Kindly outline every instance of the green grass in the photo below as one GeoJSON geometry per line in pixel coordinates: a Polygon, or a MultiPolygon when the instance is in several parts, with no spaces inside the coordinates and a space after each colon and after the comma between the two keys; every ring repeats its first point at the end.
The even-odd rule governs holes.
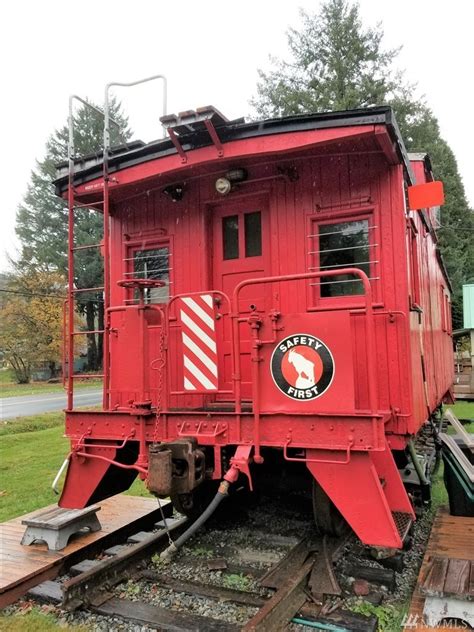
{"type": "Polygon", "coordinates": [[[70,626],[58,621],[58,620],[52,613],[44,612],[37,608],[34,608],[23,611],[18,611],[11,614],[0,614],[0,632],[49,632],[64,631],[85,632],[91,628],[83,626],[70,626]]]}
{"type": "MultiPolygon", "coordinates": [[[[58,498],[51,489],[51,484],[69,449],[69,442],[63,435],[63,413],[48,413],[24,418],[19,421],[0,424],[0,521],[4,521],[57,502],[58,498]]],[[[127,493],[131,495],[149,496],[144,483],[137,479],[127,493]]]]}
{"type": "MultiPolygon", "coordinates": [[[[32,382],[28,384],[19,384],[12,382],[0,382],[0,397],[4,398],[22,396],[60,392],[65,392],[65,390],[62,383],[57,384],[53,384],[45,382],[32,382]]],[[[75,380],[75,389],[96,388],[102,388],[102,380],[98,379],[89,379],[75,380]]]]}
{"type": "Polygon", "coordinates": [[[43,430],[59,426],[64,427],[64,412],[60,411],[57,412],[45,413],[9,420],[0,421],[0,437],[5,435],[18,434],[43,430]]]}
{"type": "MultiPolygon", "coordinates": [[[[460,419],[468,419],[474,421],[474,402],[463,401],[459,401],[455,403],[457,404],[445,406],[445,408],[451,409],[456,416],[460,419]]],[[[472,429],[468,432],[474,432],[472,429]]]]}

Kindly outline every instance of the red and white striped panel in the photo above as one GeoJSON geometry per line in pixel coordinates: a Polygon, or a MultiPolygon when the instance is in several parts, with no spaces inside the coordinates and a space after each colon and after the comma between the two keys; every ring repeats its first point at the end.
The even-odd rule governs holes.
{"type": "Polygon", "coordinates": [[[202,294],[191,297],[184,297],[180,299],[180,317],[182,331],[184,390],[192,392],[214,392],[218,390],[218,372],[216,334],[213,299],[211,294],[202,294]]]}

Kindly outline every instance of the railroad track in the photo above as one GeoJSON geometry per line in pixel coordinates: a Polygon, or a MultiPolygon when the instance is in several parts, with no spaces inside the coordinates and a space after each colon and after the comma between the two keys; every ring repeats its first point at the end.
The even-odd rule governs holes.
{"type": "Polygon", "coordinates": [[[138,533],[123,544],[106,550],[100,558],[86,560],[70,568],[67,575],[41,584],[29,592],[29,598],[54,603],[61,610],[69,611],[73,621],[75,611],[158,630],[180,632],[192,630],[227,631],[242,630],[246,632],[287,630],[297,623],[311,622],[326,629],[370,632],[376,629],[376,620],[336,609],[324,596],[331,595],[335,601],[341,592],[332,565],[342,555],[347,538],[328,540],[312,536],[311,520],[300,520],[294,515],[265,516],[259,509],[256,519],[253,513],[236,520],[235,516],[216,518],[210,528],[202,531],[169,562],[164,562],[158,554],[189,525],[184,517],[167,518],[168,531],[163,523],[157,523],[154,531],[138,533]]]}

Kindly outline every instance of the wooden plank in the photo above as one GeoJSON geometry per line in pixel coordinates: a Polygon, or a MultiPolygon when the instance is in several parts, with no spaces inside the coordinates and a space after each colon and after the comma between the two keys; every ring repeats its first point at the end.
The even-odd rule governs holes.
{"type": "Polygon", "coordinates": [[[426,578],[420,587],[422,594],[434,595],[438,596],[442,595],[446,579],[446,575],[448,570],[449,558],[439,558],[437,557],[432,560],[428,568],[426,578]]]}
{"type": "Polygon", "coordinates": [[[238,632],[242,626],[228,623],[224,621],[192,614],[187,614],[181,611],[169,610],[150,604],[129,601],[124,599],[112,598],[103,604],[91,609],[100,615],[121,617],[126,620],[148,625],[156,628],[163,632],[176,632],[205,630],[207,632],[238,632]]]}
{"type": "MultiPolygon", "coordinates": [[[[29,546],[21,546],[20,541],[25,529],[21,522],[46,510],[43,508],[0,524],[0,609],[17,599],[36,583],[56,577],[66,562],[73,564],[90,555],[112,545],[117,538],[121,539],[138,530],[137,526],[152,525],[161,516],[155,500],[152,498],[118,495],[102,502],[101,520],[103,527],[102,531],[72,538],[65,550],[57,552],[48,551],[46,545],[40,544],[29,546]]],[[[172,510],[171,503],[163,501],[165,515],[169,515],[172,510]]]]}
{"type": "MultiPolygon", "coordinates": [[[[421,594],[420,587],[426,577],[431,559],[435,557],[450,557],[474,561],[474,548],[471,544],[474,540],[474,518],[451,516],[443,507],[436,514],[422,565],[419,573],[418,584],[413,594],[410,609],[407,615],[404,632],[413,632],[416,623],[416,632],[433,632],[433,628],[429,628],[423,622],[424,595],[421,594]]],[[[462,625],[455,627],[442,624],[436,628],[437,632],[446,632],[461,631],[465,629],[462,625]]],[[[474,577],[471,578],[469,589],[474,597],[474,577]]]]}
{"type": "Polygon", "coordinates": [[[454,559],[450,559],[444,587],[444,594],[453,596],[459,599],[467,599],[469,590],[470,568],[470,563],[468,560],[454,559]]]}
{"type": "Polygon", "coordinates": [[[266,600],[257,594],[244,591],[240,591],[215,585],[204,584],[194,581],[187,581],[173,578],[154,571],[148,571],[146,570],[140,573],[139,577],[152,582],[160,586],[168,588],[176,592],[181,592],[192,595],[196,595],[213,599],[223,602],[229,601],[245,605],[259,608],[263,606],[266,600]]]}
{"type": "Polygon", "coordinates": [[[97,512],[102,508],[100,506],[94,505],[80,510],[74,509],[64,509],[60,507],[54,507],[32,517],[26,518],[22,520],[22,524],[28,526],[39,527],[54,530],[58,530],[64,527],[68,526],[81,519],[97,512]]]}

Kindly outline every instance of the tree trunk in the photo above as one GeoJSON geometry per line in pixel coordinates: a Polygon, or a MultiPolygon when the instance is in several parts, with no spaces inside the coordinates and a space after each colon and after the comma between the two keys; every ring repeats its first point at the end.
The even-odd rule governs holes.
{"type": "MultiPolygon", "coordinates": [[[[87,334],[87,367],[89,371],[98,371],[98,356],[97,349],[96,334],[87,334]]],[[[95,330],[95,303],[89,300],[86,304],[86,322],[87,330],[91,331],[95,330]]]]}
{"type": "Polygon", "coordinates": [[[50,378],[54,378],[57,376],[58,370],[56,366],[56,362],[55,361],[51,361],[48,363],[51,374],[50,378]]]}
{"type": "Polygon", "coordinates": [[[29,363],[24,363],[22,359],[14,354],[12,354],[8,359],[13,369],[17,383],[22,384],[27,384],[30,382],[31,376],[30,366],[29,363]]]}

